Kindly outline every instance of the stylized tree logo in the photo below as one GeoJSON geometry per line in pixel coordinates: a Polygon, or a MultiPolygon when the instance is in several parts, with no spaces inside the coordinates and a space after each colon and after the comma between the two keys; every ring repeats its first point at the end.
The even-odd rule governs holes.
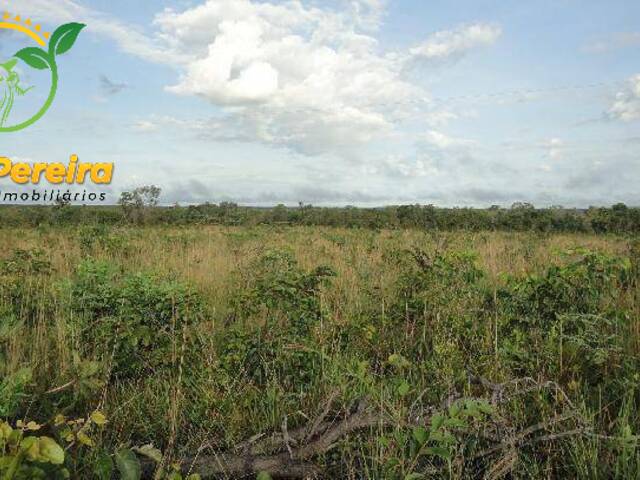
{"type": "MultiPolygon", "coordinates": [[[[46,113],[53,103],[57,90],[59,78],[58,76],[57,57],[67,52],[73,47],[80,32],[86,25],[78,23],[69,23],[59,27],[51,36],[48,45],[48,50],[36,47],[27,47],[17,52],[12,59],[0,65],[0,89],[2,97],[0,101],[0,132],[13,132],[25,129],[37,121],[46,113]],[[23,122],[11,125],[9,119],[16,98],[29,92],[33,87],[26,88],[21,84],[16,68],[18,60],[37,70],[50,70],[51,80],[49,94],[41,108],[32,116],[23,122]]],[[[26,20],[23,26],[20,22],[20,16],[10,19],[9,13],[5,13],[0,24],[0,29],[9,29],[21,32],[35,40],[40,46],[45,46],[45,42],[42,37],[49,38],[47,33],[40,34],[40,26],[36,24],[35,29],[31,29],[31,20],[26,20]]]]}

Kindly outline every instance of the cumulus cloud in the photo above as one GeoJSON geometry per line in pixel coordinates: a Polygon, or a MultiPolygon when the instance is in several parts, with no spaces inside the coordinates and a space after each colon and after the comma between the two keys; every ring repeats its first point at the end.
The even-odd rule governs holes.
{"type": "Polygon", "coordinates": [[[173,50],[182,51],[187,43],[199,57],[186,65],[179,82],[166,89],[174,94],[199,96],[214,104],[230,107],[245,131],[247,127],[258,133],[256,140],[288,147],[307,155],[338,152],[345,155],[374,138],[382,138],[392,132],[393,125],[390,118],[403,102],[425,95],[419,88],[403,79],[396,61],[379,52],[377,39],[365,30],[374,28],[381,15],[383,2],[372,0],[351,2],[351,10],[342,11],[306,6],[299,2],[270,3],[245,0],[221,1],[210,0],[200,6],[180,12],[168,10],[156,17],[156,24],[164,31],[177,32],[172,44],[173,50]]]}
{"type": "MultiPolygon", "coordinates": [[[[361,148],[374,140],[380,141],[397,134],[395,123],[419,112],[423,121],[431,125],[441,125],[457,115],[442,108],[435,112],[429,103],[429,93],[405,75],[406,66],[417,60],[458,58],[475,48],[490,45],[498,39],[502,30],[496,25],[474,23],[435,33],[409,51],[388,51],[379,43],[377,34],[386,12],[387,0],[345,0],[331,6],[318,2],[259,0],[209,0],[180,10],[167,8],[156,15],[148,31],[87,7],[74,0],[20,0],[20,9],[45,15],[50,22],[85,21],[88,32],[109,37],[124,51],[148,61],[168,64],[178,72],[179,80],[165,89],[171,94],[199,97],[224,110],[224,135],[214,132],[220,122],[197,122],[197,134],[213,138],[246,139],[288,149],[309,156],[329,154],[352,159],[361,154],[361,148]],[[229,125],[239,130],[231,133],[229,125]]],[[[159,128],[158,122],[147,119],[135,129],[147,132],[159,128]]]]}
{"type": "Polygon", "coordinates": [[[629,80],[625,89],[617,93],[613,104],[609,109],[607,113],[608,118],[613,119],[620,120],[628,122],[640,119],[640,74],[637,74],[629,80]]]}
{"type": "Polygon", "coordinates": [[[459,57],[478,47],[489,46],[495,43],[501,35],[502,31],[500,27],[496,25],[477,23],[464,25],[454,29],[441,31],[434,33],[422,43],[410,49],[410,55],[412,59],[431,60],[440,60],[453,57],[459,57]]]}
{"type": "MultiPolygon", "coordinates": [[[[198,53],[197,58],[185,66],[179,82],[166,89],[174,94],[199,96],[217,105],[228,106],[243,132],[255,131],[257,141],[287,147],[306,155],[332,153],[353,158],[357,149],[375,139],[382,139],[394,133],[393,119],[407,114],[408,105],[416,106],[416,99],[428,99],[428,93],[404,77],[403,66],[413,58],[461,55],[475,47],[493,43],[501,33],[499,27],[480,24],[467,25],[454,30],[434,34],[408,55],[382,51],[375,36],[367,30],[377,27],[384,10],[384,2],[377,0],[352,1],[350,12],[304,6],[301,2],[270,3],[245,0],[222,1],[210,0],[201,5],[181,12],[168,10],[159,15],[155,22],[163,32],[177,32],[172,41],[172,48],[177,52],[185,51],[185,44],[198,53]]],[[[455,118],[455,114],[441,110],[424,116],[428,123],[437,124],[446,119],[455,118]]]]}

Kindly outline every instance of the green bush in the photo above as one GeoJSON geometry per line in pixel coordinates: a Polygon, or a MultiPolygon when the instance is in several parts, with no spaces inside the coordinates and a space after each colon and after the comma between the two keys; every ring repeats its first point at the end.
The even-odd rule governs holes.
{"type": "Polygon", "coordinates": [[[204,305],[199,295],[190,287],[177,281],[164,279],[152,274],[120,274],[106,263],[88,259],[79,266],[71,287],[73,302],[73,309],[82,314],[83,337],[87,345],[96,345],[104,359],[113,354],[113,373],[118,376],[128,376],[152,371],[172,363],[174,348],[185,340],[189,340],[188,327],[204,318],[204,305]]]}
{"type": "Polygon", "coordinates": [[[332,269],[326,266],[320,266],[309,272],[305,272],[299,268],[297,262],[293,256],[287,252],[279,251],[269,251],[249,267],[250,277],[244,290],[241,294],[237,303],[236,314],[241,318],[249,318],[263,312],[269,320],[284,319],[287,323],[284,328],[291,328],[301,335],[307,333],[321,316],[319,296],[321,287],[327,284],[330,278],[335,275],[332,269]]]}

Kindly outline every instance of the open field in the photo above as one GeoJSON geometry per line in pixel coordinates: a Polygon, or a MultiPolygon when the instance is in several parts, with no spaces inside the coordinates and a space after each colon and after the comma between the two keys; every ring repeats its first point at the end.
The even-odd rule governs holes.
{"type": "MultiPolygon", "coordinates": [[[[145,476],[156,467],[150,457],[161,455],[162,479],[181,461],[182,473],[223,478],[283,476],[333,478],[636,478],[640,475],[638,398],[640,337],[640,243],[629,236],[493,232],[434,233],[417,230],[378,230],[293,226],[247,226],[129,227],[99,226],[0,229],[0,259],[0,416],[14,426],[18,420],[35,421],[42,427],[34,433],[51,437],[65,448],[65,466],[73,478],[112,478],[137,478],[114,473],[135,462],[130,448],[151,444],[159,450],[138,456],[145,476]]],[[[46,479],[62,474],[60,465],[24,461],[21,468],[42,467],[46,479]]]]}

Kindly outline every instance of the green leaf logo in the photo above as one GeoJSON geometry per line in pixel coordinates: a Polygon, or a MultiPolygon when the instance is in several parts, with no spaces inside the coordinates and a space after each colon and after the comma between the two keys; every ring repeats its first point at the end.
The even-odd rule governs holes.
{"type": "Polygon", "coordinates": [[[86,25],[78,23],[68,23],[58,28],[53,34],[49,43],[49,54],[52,56],[64,54],[72,48],[75,43],[80,32],[86,25]]]}
{"type": "Polygon", "coordinates": [[[34,69],[43,70],[50,68],[50,58],[48,53],[41,49],[36,47],[29,47],[21,50],[17,52],[14,56],[21,60],[34,69]]]}
{"type": "Polygon", "coordinates": [[[29,47],[22,49],[15,54],[14,59],[4,64],[0,64],[0,76],[6,75],[7,77],[3,84],[6,89],[4,96],[0,104],[0,133],[19,131],[28,127],[40,119],[50,108],[56,95],[59,78],[56,57],[67,52],[74,46],[80,33],[86,25],[79,23],[68,23],[57,28],[49,40],[48,51],[35,47],[29,47]],[[10,126],[5,125],[8,119],[16,97],[24,95],[30,90],[21,87],[18,73],[12,69],[16,62],[15,58],[20,60],[30,67],[37,70],[49,70],[51,74],[51,85],[48,97],[38,112],[30,118],[22,123],[10,126]]]}

